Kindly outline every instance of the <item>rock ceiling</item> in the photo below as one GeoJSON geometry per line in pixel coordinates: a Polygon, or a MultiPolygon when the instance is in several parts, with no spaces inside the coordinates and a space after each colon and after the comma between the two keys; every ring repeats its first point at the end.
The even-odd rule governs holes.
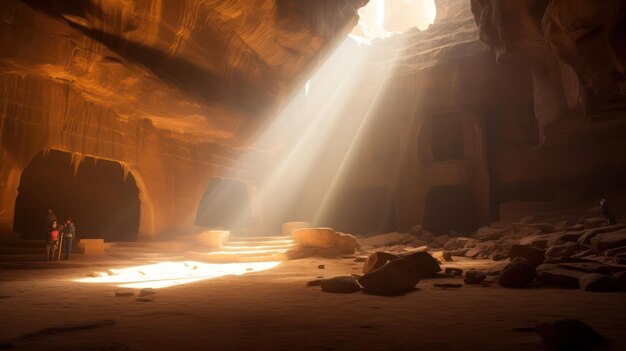
{"type": "Polygon", "coordinates": [[[203,141],[235,140],[246,133],[247,129],[278,106],[286,98],[291,87],[302,83],[303,75],[316,65],[316,61],[338,36],[345,36],[358,21],[357,10],[368,1],[364,0],[204,0],[171,1],[165,0],[98,0],[84,1],[11,0],[0,3],[0,42],[0,66],[5,75],[7,92],[11,90],[10,79],[32,78],[43,84],[63,84],[89,102],[112,109],[123,119],[148,119],[158,128],[175,132],[203,141]]]}

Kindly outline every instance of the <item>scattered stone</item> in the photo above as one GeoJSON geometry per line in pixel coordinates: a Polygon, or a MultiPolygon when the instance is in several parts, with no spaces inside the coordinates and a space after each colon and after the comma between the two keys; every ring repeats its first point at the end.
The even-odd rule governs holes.
{"type": "Polygon", "coordinates": [[[367,256],[359,256],[352,261],[354,262],[366,262],[367,260],[367,256]]]}
{"type": "Polygon", "coordinates": [[[546,349],[551,351],[572,350],[597,350],[601,347],[604,347],[606,343],[604,338],[589,326],[580,321],[574,319],[558,320],[553,323],[544,323],[539,325],[535,328],[535,332],[540,336],[546,349]]]}
{"type": "Polygon", "coordinates": [[[476,258],[480,253],[481,255],[481,250],[477,248],[469,248],[465,253],[465,257],[474,258],[476,258]]]}
{"type": "Polygon", "coordinates": [[[156,294],[156,291],[154,289],[150,288],[145,288],[140,290],[139,295],[141,297],[156,294]]]}
{"type": "Polygon", "coordinates": [[[591,239],[591,246],[595,253],[600,253],[606,250],[621,247],[626,246],[626,229],[624,229],[613,232],[602,233],[596,236],[591,239]]]}
{"type": "Polygon", "coordinates": [[[436,283],[432,286],[439,288],[461,288],[462,284],[454,283],[436,283]]]}
{"type": "Polygon", "coordinates": [[[610,232],[614,232],[626,228],[626,224],[615,224],[617,225],[604,226],[588,230],[587,230],[579,237],[577,241],[580,246],[585,247],[591,248],[591,239],[600,234],[610,232]]]}
{"type": "Polygon", "coordinates": [[[315,279],[317,280],[308,281],[306,284],[306,286],[320,286],[322,281],[322,279],[315,279]]]}
{"type": "Polygon", "coordinates": [[[492,257],[493,260],[495,261],[499,261],[504,260],[508,258],[509,258],[509,256],[508,254],[503,252],[498,252],[500,253],[495,253],[492,257]]]}
{"type": "MultiPolygon", "coordinates": [[[[565,269],[572,270],[589,273],[596,273],[600,274],[611,275],[612,273],[611,267],[607,265],[594,261],[588,260],[584,260],[581,262],[569,262],[562,260],[559,262],[554,263],[560,267],[565,269]]],[[[549,261],[548,263],[553,263],[553,261],[549,261]]]]}
{"type": "Polygon", "coordinates": [[[573,288],[578,288],[580,278],[586,273],[579,271],[566,269],[557,265],[551,264],[543,264],[537,267],[537,279],[540,283],[548,285],[556,285],[565,286],[573,288]]]}
{"type": "Polygon", "coordinates": [[[118,289],[117,291],[116,289],[115,296],[118,297],[125,297],[132,296],[134,295],[134,291],[131,289],[118,289]]]}
{"type": "Polygon", "coordinates": [[[302,228],[298,229],[292,230],[292,236],[295,242],[304,248],[311,248],[334,249],[343,254],[352,254],[358,246],[356,238],[351,235],[337,232],[333,229],[329,228],[302,228]]]}
{"type": "Polygon", "coordinates": [[[135,299],[135,301],[142,302],[151,302],[155,301],[155,295],[148,295],[140,297],[139,297],[135,299]]]}
{"type": "Polygon", "coordinates": [[[463,270],[458,268],[456,268],[447,267],[444,272],[447,274],[454,275],[461,275],[463,274],[463,270]]]}
{"type": "Polygon", "coordinates": [[[578,250],[578,244],[575,242],[567,242],[561,245],[556,245],[551,247],[546,251],[545,255],[548,257],[570,257],[574,255],[578,250]]]}
{"type": "Polygon", "coordinates": [[[443,260],[447,262],[451,262],[453,261],[451,252],[447,251],[444,251],[442,255],[443,260]]]}
{"type": "Polygon", "coordinates": [[[416,224],[418,225],[413,226],[409,231],[410,234],[414,235],[419,237],[422,233],[423,230],[422,225],[416,224]]]}
{"type": "Polygon", "coordinates": [[[462,248],[464,249],[460,249],[452,251],[451,254],[453,256],[463,257],[467,255],[465,254],[471,249],[469,248],[462,248]]]}
{"type": "Polygon", "coordinates": [[[435,237],[436,236],[432,233],[427,231],[423,231],[419,238],[421,240],[428,243],[434,239],[435,237]]]}
{"type": "Polygon", "coordinates": [[[387,262],[392,261],[398,259],[398,256],[387,252],[376,252],[369,255],[366,261],[363,266],[363,273],[368,273],[381,267],[387,263],[387,262]]]}
{"type": "Polygon", "coordinates": [[[101,274],[98,272],[91,272],[93,273],[89,273],[85,276],[92,277],[101,277],[101,274]]]}
{"type": "Polygon", "coordinates": [[[369,293],[384,295],[391,295],[403,293],[413,289],[420,279],[420,276],[412,264],[406,259],[397,259],[386,264],[380,268],[370,272],[358,279],[359,284],[364,287],[365,291],[369,293]]]}
{"type": "Polygon", "coordinates": [[[466,272],[466,273],[464,281],[466,284],[479,284],[485,280],[486,279],[486,275],[484,272],[475,270],[470,270],[466,272]]]}
{"type": "Polygon", "coordinates": [[[325,265],[323,264],[321,264],[316,268],[321,269],[325,269],[325,265]]]}
{"type": "Polygon", "coordinates": [[[361,290],[361,288],[355,279],[351,276],[340,276],[321,280],[321,290],[325,292],[334,293],[352,293],[357,292],[361,290]]]}
{"type": "Polygon", "coordinates": [[[247,270],[245,271],[253,271],[253,268],[249,267],[245,269],[247,270]]]}
{"type": "Polygon", "coordinates": [[[499,228],[489,227],[485,226],[478,229],[478,230],[474,236],[475,238],[480,240],[482,241],[491,240],[495,240],[500,239],[501,236],[511,228],[499,228]]]}
{"type": "Polygon", "coordinates": [[[525,258],[519,257],[515,257],[500,273],[499,285],[511,288],[522,288],[533,282],[537,274],[533,265],[531,265],[525,258]]]}
{"type": "Polygon", "coordinates": [[[531,246],[523,245],[513,245],[509,253],[509,258],[513,259],[519,257],[526,259],[528,264],[535,268],[545,261],[545,254],[543,250],[531,246]]]}
{"type": "Polygon", "coordinates": [[[317,276],[315,276],[317,277],[315,278],[322,279],[325,277],[321,275],[317,276]]]}
{"type": "Polygon", "coordinates": [[[425,245],[427,243],[419,238],[415,235],[408,233],[404,233],[392,232],[390,233],[381,234],[363,238],[359,238],[359,242],[362,247],[370,247],[374,248],[381,247],[387,247],[399,245],[403,245],[404,246],[409,245],[413,247],[425,245]]]}
{"type": "Polygon", "coordinates": [[[405,259],[412,264],[415,270],[419,273],[420,277],[430,277],[434,276],[441,271],[441,268],[438,261],[427,252],[416,252],[404,255],[399,256],[405,259]]]}
{"type": "Polygon", "coordinates": [[[616,282],[612,276],[602,275],[603,274],[589,273],[591,274],[586,274],[580,277],[579,283],[580,289],[585,291],[596,292],[615,291],[617,288],[616,282]]]}

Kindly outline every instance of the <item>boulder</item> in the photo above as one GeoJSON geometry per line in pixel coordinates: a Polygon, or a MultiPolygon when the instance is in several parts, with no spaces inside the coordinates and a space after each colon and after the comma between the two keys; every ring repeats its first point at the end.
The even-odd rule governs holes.
{"type": "Polygon", "coordinates": [[[515,257],[500,273],[499,285],[511,288],[522,288],[533,282],[536,276],[535,267],[524,258],[520,257],[515,257]]]}
{"type": "Polygon", "coordinates": [[[427,231],[422,231],[422,233],[419,237],[419,239],[423,241],[428,243],[434,239],[435,237],[436,236],[432,233],[427,231]]]}
{"type": "Polygon", "coordinates": [[[419,237],[422,233],[423,229],[422,225],[418,224],[414,226],[409,230],[410,235],[411,234],[419,237]]]}
{"type": "Polygon", "coordinates": [[[357,282],[352,276],[340,276],[321,280],[321,290],[325,292],[334,293],[352,293],[360,291],[361,289],[360,285],[357,282]]]}
{"type": "Polygon", "coordinates": [[[415,270],[419,273],[420,277],[431,277],[436,275],[441,269],[439,263],[433,256],[426,252],[416,252],[399,256],[411,263],[415,270]]]}
{"type": "Polygon", "coordinates": [[[580,246],[587,247],[591,248],[591,239],[592,239],[599,234],[618,231],[618,230],[626,228],[626,224],[618,224],[614,225],[604,226],[588,230],[587,230],[579,237],[577,241],[580,246]]]}
{"type": "Polygon", "coordinates": [[[367,293],[383,295],[392,295],[404,293],[414,288],[420,279],[420,275],[409,261],[405,259],[397,259],[386,264],[380,268],[370,272],[358,279],[358,283],[363,287],[367,293]]]}
{"type": "Polygon", "coordinates": [[[606,250],[626,246],[626,229],[624,229],[613,232],[602,233],[596,236],[591,239],[591,246],[595,253],[599,254],[606,250]]]}
{"type": "Polygon", "coordinates": [[[579,287],[579,279],[587,273],[567,269],[551,264],[542,264],[536,268],[538,282],[548,285],[560,285],[575,288],[579,287]]]}
{"type": "Polygon", "coordinates": [[[358,243],[354,235],[343,233],[337,233],[339,236],[337,240],[337,245],[336,247],[340,252],[345,253],[352,254],[358,247],[358,243]]]}
{"type": "Polygon", "coordinates": [[[362,271],[366,274],[383,266],[390,261],[398,259],[398,256],[390,253],[384,252],[376,252],[369,255],[366,261],[363,266],[362,271]]]}
{"type": "Polygon", "coordinates": [[[466,251],[464,256],[467,257],[472,258],[476,258],[481,254],[481,250],[479,248],[473,247],[475,248],[471,248],[466,251]]]}
{"type": "Polygon", "coordinates": [[[295,242],[304,248],[312,248],[335,249],[342,253],[353,253],[358,246],[356,239],[354,236],[348,234],[338,233],[333,228],[301,228],[292,231],[292,235],[295,242]]]}
{"type": "Polygon", "coordinates": [[[478,230],[474,236],[477,239],[482,241],[491,240],[495,240],[500,239],[501,236],[506,232],[510,230],[510,228],[499,228],[489,227],[485,226],[487,227],[482,227],[478,229],[478,230]]]}
{"type": "Polygon", "coordinates": [[[407,233],[403,233],[391,232],[393,233],[388,233],[376,235],[359,239],[361,246],[366,247],[388,247],[398,245],[402,245],[421,246],[426,244],[426,242],[418,238],[414,235],[407,233]]]}
{"type": "Polygon", "coordinates": [[[541,337],[546,350],[553,350],[557,351],[566,350],[602,350],[605,343],[604,338],[589,326],[577,320],[571,319],[557,321],[553,323],[544,323],[540,324],[535,328],[535,332],[541,337]]]}
{"type": "Polygon", "coordinates": [[[460,249],[474,245],[475,245],[476,241],[474,239],[463,237],[456,237],[449,239],[445,244],[443,249],[451,251],[455,250],[460,249]]]}
{"type": "Polygon", "coordinates": [[[594,273],[590,273],[584,275],[580,277],[579,282],[579,286],[581,290],[595,292],[613,291],[617,289],[616,281],[610,276],[599,274],[594,273]]]}
{"type": "Polygon", "coordinates": [[[544,251],[538,248],[530,246],[524,245],[513,245],[509,253],[509,258],[513,259],[519,257],[526,259],[531,266],[536,267],[542,263],[545,259],[545,255],[544,251]]]}
{"type": "Polygon", "coordinates": [[[443,235],[437,236],[428,244],[428,245],[433,248],[443,248],[446,243],[450,240],[450,236],[446,234],[443,235]]]}
{"type": "Polygon", "coordinates": [[[125,288],[121,288],[117,290],[116,289],[115,296],[118,297],[126,297],[133,296],[134,294],[134,290],[132,289],[125,288]]]}
{"type": "Polygon", "coordinates": [[[575,254],[578,250],[578,244],[575,242],[567,242],[561,245],[556,245],[549,248],[548,249],[545,254],[548,257],[570,257],[575,254]]]}
{"type": "Polygon", "coordinates": [[[466,272],[466,273],[464,281],[466,284],[479,284],[486,279],[486,275],[484,272],[475,270],[470,270],[466,272]]]}
{"type": "Polygon", "coordinates": [[[286,236],[291,236],[293,231],[299,229],[305,228],[309,228],[311,227],[310,223],[306,222],[287,222],[282,225],[282,234],[286,236]]]}
{"type": "Polygon", "coordinates": [[[445,268],[445,274],[456,275],[461,275],[463,274],[463,270],[459,268],[455,268],[449,267],[445,268]]]}

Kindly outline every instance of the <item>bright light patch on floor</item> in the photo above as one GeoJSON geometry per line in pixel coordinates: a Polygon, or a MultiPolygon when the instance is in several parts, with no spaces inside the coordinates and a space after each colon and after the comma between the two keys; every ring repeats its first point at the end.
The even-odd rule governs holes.
{"type": "Polygon", "coordinates": [[[163,262],[154,264],[117,269],[111,269],[107,272],[100,273],[100,277],[93,277],[74,280],[77,282],[88,283],[99,283],[114,284],[120,287],[127,288],[135,288],[139,289],[146,288],[164,288],[172,286],[185,284],[231,275],[242,275],[248,273],[263,271],[274,268],[280,264],[280,262],[261,262],[239,263],[213,264],[189,261],[184,262],[163,262]]]}

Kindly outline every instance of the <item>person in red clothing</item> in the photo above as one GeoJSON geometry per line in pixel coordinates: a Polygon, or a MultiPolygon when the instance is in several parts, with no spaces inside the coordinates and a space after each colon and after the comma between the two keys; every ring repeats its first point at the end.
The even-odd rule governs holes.
{"type": "Polygon", "coordinates": [[[46,247],[46,257],[47,261],[55,261],[55,254],[58,247],[59,238],[60,236],[60,232],[56,221],[53,221],[51,226],[51,230],[50,230],[46,247]]]}

